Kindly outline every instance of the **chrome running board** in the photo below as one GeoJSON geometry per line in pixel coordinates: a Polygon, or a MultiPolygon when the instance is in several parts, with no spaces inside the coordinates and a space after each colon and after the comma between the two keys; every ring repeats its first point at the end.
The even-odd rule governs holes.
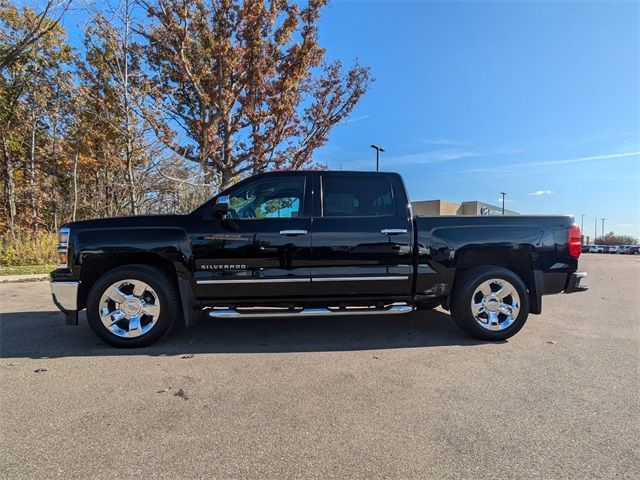
{"type": "Polygon", "coordinates": [[[289,316],[305,316],[309,317],[314,316],[333,316],[356,315],[373,315],[404,314],[412,312],[415,308],[413,305],[403,304],[395,304],[383,308],[369,307],[329,308],[295,308],[291,309],[283,308],[262,309],[252,308],[233,309],[227,308],[215,308],[208,311],[209,316],[215,318],[272,318],[277,317],[281,318],[289,316]]]}

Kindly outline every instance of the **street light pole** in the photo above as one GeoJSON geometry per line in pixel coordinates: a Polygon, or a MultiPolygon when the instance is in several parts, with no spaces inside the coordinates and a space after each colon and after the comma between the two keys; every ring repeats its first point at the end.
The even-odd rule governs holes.
{"type": "Polygon", "coordinates": [[[505,199],[506,193],[504,192],[500,192],[502,196],[502,213],[503,217],[505,213],[505,199]]]}
{"type": "Polygon", "coordinates": [[[606,219],[607,218],[603,218],[601,219],[602,223],[602,239],[604,239],[604,223],[606,219]]]}
{"type": "Polygon", "coordinates": [[[596,217],[594,217],[595,221],[594,238],[594,245],[596,244],[597,234],[597,226],[598,218],[596,217]]]}
{"type": "Polygon", "coordinates": [[[380,152],[384,152],[385,150],[384,148],[375,144],[372,144],[371,147],[372,148],[376,150],[376,172],[380,171],[379,170],[379,162],[380,152]]]}
{"type": "Polygon", "coordinates": [[[585,214],[582,214],[581,221],[581,235],[582,239],[581,240],[581,244],[584,244],[584,220],[585,214]]]}

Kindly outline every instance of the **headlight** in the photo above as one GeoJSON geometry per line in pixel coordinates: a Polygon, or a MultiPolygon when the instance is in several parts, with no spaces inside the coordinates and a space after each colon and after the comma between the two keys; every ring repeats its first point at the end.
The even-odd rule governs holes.
{"type": "Polygon", "coordinates": [[[59,230],[58,235],[58,239],[59,247],[63,247],[67,249],[70,230],[68,227],[64,227],[59,230]]]}
{"type": "Polygon", "coordinates": [[[68,246],[70,230],[68,227],[64,227],[59,230],[58,237],[58,265],[60,268],[64,268],[68,266],[68,246]]]}

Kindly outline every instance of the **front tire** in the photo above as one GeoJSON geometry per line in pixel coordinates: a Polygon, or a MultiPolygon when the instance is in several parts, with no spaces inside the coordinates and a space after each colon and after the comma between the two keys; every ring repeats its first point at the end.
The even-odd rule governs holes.
{"type": "Polygon", "coordinates": [[[178,300],[175,289],[168,275],[161,270],[147,265],[128,265],[111,270],[98,279],[90,290],[87,301],[87,316],[90,327],[101,340],[115,347],[122,348],[145,347],[155,342],[167,333],[176,320],[178,300]]]}
{"type": "Polygon", "coordinates": [[[504,340],[514,335],[524,326],[529,314],[529,296],[526,286],[520,277],[510,270],[497,266],[481,266],[464,272],[456,284],[451,304],[451,314],[457,325],[472,336],[485,340],[504,340]]]}

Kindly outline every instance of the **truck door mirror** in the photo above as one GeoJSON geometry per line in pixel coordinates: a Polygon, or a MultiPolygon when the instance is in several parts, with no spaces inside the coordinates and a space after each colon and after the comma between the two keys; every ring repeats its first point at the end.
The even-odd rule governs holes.
{"type": "Polygon", "coordinates": [[[228,213],[229,207],[229,198],[227,195],[223,195],[218,197],[216,201],[215,206],[213,210],[214,216],[218,218],[224,217],[228,213]]]}

